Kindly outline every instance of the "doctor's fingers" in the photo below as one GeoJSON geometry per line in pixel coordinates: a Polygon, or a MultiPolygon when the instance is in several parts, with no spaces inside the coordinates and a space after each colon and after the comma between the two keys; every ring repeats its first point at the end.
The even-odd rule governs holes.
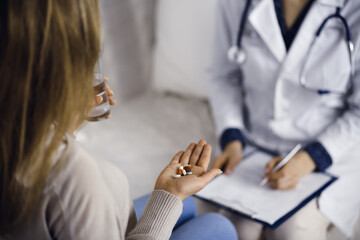
{"type": "Polygon", "coordinates": [[[229,176],[230,175],[233,173],[235,167],[239,164],[242,159],[240,156],[230,156],[230,157],[226,165],[225,170],[225,174],[229,176]]]}
{"type": "Polygon", "coordinates": [[[294,179],[292,178],[298,179],[299,177],[299,175],[296,169],[295,169],[289,164],[286,165],[278,171],[274,173],[268,174],[269,182],[274,181],[286,181],[289,179],[294,179]]]}
{"type": "Polygon", "coordinates": [[[270,173],[275,166],[282,160],[282,157],[274,157],[273,159],[266,164],[265,175],[271,174],[270,173]]]}
{"type": "Polygon", "coordinates": [[[296,177],[298,176],[297,172],[292,169],[292,168],[287,165],[286,165],[283,167],[278,171],[274,173],[269,173],[267,176],[269,180],[270,181],[274,181],[278,180],[282,178],[288,179],[291,178],[296,177]]]}
{"type": "Polygon", "coordinates": [[[228,159],[228,155],[224,153],[223,153],[217,157],[213,160],[211,168],[214,169],[222,169],[224,165],[225,165],[228,159]]]}
{"type": "Polygon", "coordinates": [[[295,189],[300,179],[294,176],[295,177],[286,178],[282,178],[275,180],[269,180],[268,185],[272,188],[280,190],[288,190],[295,189]]]}
{"type": "Polygon", "coordinates": [[[181,157],[180,159],[180,163],[183,165],[188,165],[189,163],[190,156],[191,156],[196,146],[196,144],[195,143],[191,143],[188,147],[184,153],[181,157]]]}
{"type": "Polygon", "coordinates": [[[192,154],[190,158],[189,164],[192,165],[196,165],[198,162],[201,154],[202,154],[205,144],[206,146],[206,141],[204,140],[200,140],[197,145],[192,154]]]}

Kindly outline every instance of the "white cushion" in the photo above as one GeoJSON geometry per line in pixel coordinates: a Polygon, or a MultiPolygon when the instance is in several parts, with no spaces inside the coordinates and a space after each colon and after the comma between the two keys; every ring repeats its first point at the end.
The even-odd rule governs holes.
{"type": "Polygon", "coordinates": [[[215,15],[215,6],[216,0],[159,0],[157,5],[156,28],[156,44],[154,50],[153,82],[156,90],[165,91],[187,96],[194,96],[200,98],[206,98],[208,93],[208,84],[210,75],[208,70],[212,44],[212,38],[214,29],[215,15]]]}

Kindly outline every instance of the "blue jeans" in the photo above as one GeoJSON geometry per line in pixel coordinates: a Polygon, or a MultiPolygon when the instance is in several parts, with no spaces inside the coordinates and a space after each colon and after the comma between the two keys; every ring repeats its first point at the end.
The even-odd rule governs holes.
{"type": "MultiPolygon", "coordinates": [[[[237,239],[237,233],[233,225],[228,219],[221,215],[214,213],[207,213],[200,216],[196,216],[196,209],[195,202],[191,196],[183,201],[183,210],[181,215],[178,221],[175,226],[172,234],[170,240],[180,240],[184,239],[189,240],[219,240],[217,239],[226,240],[233,240],[237,239]]],[[[134,200],[134,205],[137,217],[139,219],[144,209],[149,196],[149,195],[134,200]]]]}

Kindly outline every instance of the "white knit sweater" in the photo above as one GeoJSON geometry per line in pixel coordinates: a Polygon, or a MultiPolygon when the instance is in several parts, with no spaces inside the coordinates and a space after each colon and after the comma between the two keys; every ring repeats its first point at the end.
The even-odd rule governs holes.
{"type": "Polygon", "coordinates": [[[12,236],[0,236],[0,240],[9,239],[34,240],[46,240],[50,239],[67,240],[87,240],[152,239],[156,240],[169,239],[173,228],[182,211],[182,201],[166,191],[153,191],[139,222],[137,222],[135,213],[129,192],[129,185],[126,177],[122,171],[108,162],[102,161],[96,161],[87,154],[74,140],[69,138],[66,150],[69,155],[58,173],[53,172],[47,182],[40,200],[37,205],[36,209],[29,222],[21,224],[12,236]]]}

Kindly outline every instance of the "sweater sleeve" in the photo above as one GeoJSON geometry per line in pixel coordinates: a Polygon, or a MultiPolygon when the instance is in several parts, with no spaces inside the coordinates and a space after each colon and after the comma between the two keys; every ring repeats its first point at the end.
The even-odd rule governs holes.
{"type": "Polygon", "coordinates": [[[173,229],[176,223],[182,212],[182,201],[173,195],[165,191],[161,190],[153,191],[147,203],[143,213],[140,218],[135,228],[127,235],[126,239],[129,240],[141,239],[162,240],[169,239],[173,229]]]}
{"type": "Polygon", "coordinates": [[[96,161],[89,156],[80,147],[76,150],[66,163],[58,177],[51,182],[51,193],[47,194],[54,199],[49,204],[42,206],[45,210],[46,220],[45,224],[52,239],[67,240],[75,239],[80,240],[104,239],[109,240],[132,240],[137,239],[162,240],[169,239],[173,229],[182,211],[182,201],[175,196],[165,191],[153,191],[148,201],[145,209],[139,221],[137,223],[134,209],[131,202],[128,184],[126,177],[119,169],[108,163],[96,161]]]}

